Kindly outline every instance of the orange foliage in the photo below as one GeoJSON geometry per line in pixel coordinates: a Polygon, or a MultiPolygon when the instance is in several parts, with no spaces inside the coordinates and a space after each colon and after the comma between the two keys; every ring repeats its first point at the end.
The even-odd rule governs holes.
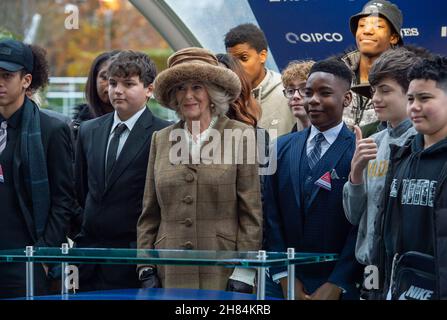
{"type": "Polygon", "coordinates": [[[170,48],[166,42],[140,13],[127,1],[123,0],[105,1],[92,0],[80,1],[76,4],[79,10],[79,29],[68,30],[64,27],[65,20],[71,13],[65,13],[65,5],[74,1],[36,0],[36,11],[42,15],[42,19],[36,43],[47,49],[50,66],[50,72],[52,76],[86,76],[92,61],[100,53],[107,50],[106,43],[110,40],[110,49],[128,49],[144,51],[154,48],[170,48]],[[112,12],[110,25],[106,24],[106,15],[112,12]]]}

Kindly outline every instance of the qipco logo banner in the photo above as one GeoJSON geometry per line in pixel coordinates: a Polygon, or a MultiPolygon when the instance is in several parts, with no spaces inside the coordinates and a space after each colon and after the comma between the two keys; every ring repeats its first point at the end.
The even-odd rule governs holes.
{"type": "Polygon", "coordinates": [[[285,36],[287,41],[292,44],[296,44],[299,42],[309,43],[332,42],[342,42],[343,40],[343,35],[340,33],[334,32],[336,33],[302,33],[298,34],[293,32],[288,32],[285,36]]]}
{"type": "MultiPolygon", "coordinates": [[[[356,47],[355,37],[351,32],[349,26],[350,17],[360,12],[368,0],[248,0],[249,4],[260,27],[264,32],[267,38],[270,50],[280,70],[284,69],[288,62],[299,59],[309,59],[320,60],[330,56],[342,54],[356,47]]],[[[447,21],[445,17],[447,10],[447,1],[441,0],[391,0],[403,11],[403,25],[400,31],[405,44],[411,44],[424,47],[436,53],[447,55],[447,21]]]]}

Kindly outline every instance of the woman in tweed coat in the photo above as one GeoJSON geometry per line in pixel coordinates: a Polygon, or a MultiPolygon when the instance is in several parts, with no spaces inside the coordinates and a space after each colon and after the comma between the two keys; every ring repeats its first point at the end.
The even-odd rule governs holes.
{"type": "MultiPolygon", "coordinates": [[[[262,236],[262,220],[259,177],[257,163],[250,156],[257,151],[245,152],[255,144],[255,129],[240,122],[228,119],[225,115],[231,102],[239,96],[241,88],[240,82],[235,72],[219,66],[214,54],[203,48],[187,48],[174,53],[168,60],[168,69],[160,73],[154,82],[154,93],[157,100],[163,105],[176,111],[181,121],[155,133],[152,139],[142,211],[137,227],[139,249],[162,249],[251,251],[260,249],[262,236]],[[243,132],[247,139],[224,140],[224,134],[243,132]]],[[[144,287],[185,288],[228,290],[243,292],[252,292],[254,284],[254,271],[246,269],[231,269],[220,267],[139,266],[139,273],[144,287]]]]}

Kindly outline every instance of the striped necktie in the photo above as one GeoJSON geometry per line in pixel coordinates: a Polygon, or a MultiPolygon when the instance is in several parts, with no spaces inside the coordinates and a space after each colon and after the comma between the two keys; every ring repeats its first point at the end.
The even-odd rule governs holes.
{"type": "Polygon", "coordinates": [[[315,137],[315,144],[313,148],[310,152],[308,157],[308,161],[310,169],[313,169],[318,162],[321,156],[321,144],[325,139],[324,135],[322,133],[318,133],[315,137]]]}
{"type": "Polygon", "coordinates": [[[0,125],[0,155],[6,147],[7,137],[7,123],[6,121],[2,121],[0,125]]]}

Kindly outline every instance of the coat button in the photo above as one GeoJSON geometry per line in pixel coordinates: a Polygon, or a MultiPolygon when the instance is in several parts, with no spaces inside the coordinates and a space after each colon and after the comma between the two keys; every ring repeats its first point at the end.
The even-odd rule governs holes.
{"type": "Polygon", "coordinates": [[[193,243],[191,241],[187,241],[184,245],[185,250],[186,249],[189,249],[190,250],[194,248],[193,243]]]}
{"type": "Polygon", "coordinates": [[[193,201],[193,200],[192,196],[188,195],[184,197],[182,201],[187,204],[191,204],[193,201]]]}
{"type": "Polygon", "coordinates": [[[193,182],[194,180],[194,176],[190,173],[189,173],[185,176],[185,180],[188,182],[193,182]]]}
{"type": "Polygon", "coordinates": [[[192,226],[193,222],[192,219],[188,218],[187,217],[184,221],[184,224],[188,227],[192,226]]]}

